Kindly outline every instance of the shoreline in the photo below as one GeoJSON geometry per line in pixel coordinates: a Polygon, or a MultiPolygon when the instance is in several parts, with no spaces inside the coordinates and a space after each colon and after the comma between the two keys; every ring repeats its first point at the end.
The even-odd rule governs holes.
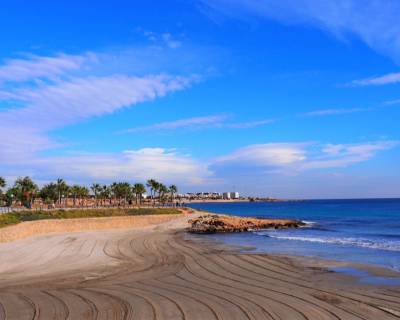
{"type": "Polygon", "coordinates": [[[395,319],[400,316],[400,286],[391,287],[361,284],[355,278],[327,270],[324,266],[305,257],[303,262],[295,258],[268,254],[246,253],[245,249],[220,244],[203,237],[199,240],[188,239],[185,230],[188,220],[200,213],[195,213],[145,227],[113,230],[86,231],[38,236],[0,244],[0,318],[31,319],[39,312],[42,319],[93,319],[97,318],[120,319],[286,319],[395,319]]]}
{"type": "MultiPolygon", "coordinates": [[[[364,263],[345,260],[339,260],[324,258],[316,256],[312,256],[281,253],[282,254],[260,250],[256,247],[249,245],[233,243],[229,243],[215,238],[209,238],[207,233],[187,233],[186,238],[192,240],[197,241],[203,237],[205,238],[207,243],[215,244],[228,249],[233,249],[241,253],[251,255],[266,255],[278,258],[288,259],[303,267],[310,268],[321,268],[328,272],[340,273],[356,281],[361,277],[354,274],[356,272],[336,271],[342,268],[356,269],[357,270],[362,271],[373,277],[393,279],[398,283],[400,290],[400,271],[397,270],[384,265],[364,263]]],[[[224,235],[220,233],[219,235],[224,235]]]]}
{"type": "MultiPolygon", "coordinates": [[[[30,238],[34,239],[41,236],[71,233],[104,231],[150,229],[158,225],[172,223],[176,220],[186,220],[190,222],[197,219],[202,216],[207,215],[225,217],[252,219],[254,218],[239,217],[210,212],[199,209],[195,209],[188,207],[179,208],[180,214],[159,214],[124,216],[115,216],[61,219],[49,219],[29,221],[25,221],[18,224],[0,228],[0,244],[22,240],[30,238]]],[[[309,256],[303,255],[271,253],[266,251],[255,251],[250,254],[264,254],[296,260],[306,266],[317,265],[327,269],[338,267],[350,267],[368,272],[373,275],[388,277],[400,277],[400,271],[382,265],[354,262],[355,261],[329,259],[315,256],[309,256]]],[[[207,239],[214,243],[220,245],[241,250],[247,253],[256,247],[249,248],[245,245],[235,244],[230,244],[220,240],[212,239],[207,239]]],[[[181,223],[180,228],[185,230],[186,235],[192,235],[201,237],[217,233],[199,232],[193,232],[187,223],[181,223]]],[[[252,232],[245,230],[238,233],[248,232],[252,232]]],[[[235,231],[231,231],[225,233],[236,233],[235,231]]],[[[271,219],[273,222],[277,219],[271,219]]],[[[286,219],[278,219],[283,221],[286,219]]],[[[303,221],[299,222],[307,223],[303,221]]]]}
{"type": "Polygon", "coordinates": [[[259,198],[261,199],[252,199],[254,200],[246,199],[202,199],[190,200],[182,201],[186,204],[197,203],[245,203],[252,202],[250,203],[257,202],[266,202],[270,203],[285,202],[302,202],[307,200],[299,199],[278,199],[272,198],[268,199],[268,198],[263,199],[259,198]]]}

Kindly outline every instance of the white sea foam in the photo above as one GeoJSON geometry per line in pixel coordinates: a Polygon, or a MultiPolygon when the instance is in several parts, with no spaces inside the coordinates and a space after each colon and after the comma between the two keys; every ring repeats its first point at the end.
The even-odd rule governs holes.
{"type": "Polygon", "coordinates": [[[302,220],[302,221],[306,226],[307,227],[312,227],[317,224],[317,222],[311,221],[302,220]]]}
{"type": "Polygon", "coordinates": [[[291,240],[308,242],[319,243],[326,243],[344,245],[350,245],[355,246],[372,249],[376,249],[392,251],[400,251],[400,241],[390,241],[378,240],[374,241],[369,239],[357,238],[341,238],[315,237],[293,236],[288,236],[270,233],[266,234],[263,234],[272,238],[286,240],[291,240]]]}

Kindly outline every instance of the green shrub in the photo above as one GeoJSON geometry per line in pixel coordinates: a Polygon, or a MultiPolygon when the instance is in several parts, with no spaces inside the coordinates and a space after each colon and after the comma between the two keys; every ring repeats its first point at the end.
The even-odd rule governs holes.
{"type": "Polygon", "coordinates": [[[8,213],[6,214],[1,214],[0,217],[0,228],[19,223],[20,221],[15,213],[8,213]]]}

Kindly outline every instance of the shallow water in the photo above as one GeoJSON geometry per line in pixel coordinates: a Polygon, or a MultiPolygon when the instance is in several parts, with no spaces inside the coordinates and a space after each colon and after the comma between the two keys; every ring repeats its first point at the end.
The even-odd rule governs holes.
{"type": "Polygon", "coordinates": [[[331,271],[337,272],[344,273],[357,277],[361,283],[377,285],[395,286],[399,286],[400,284],[400,278],[377,276],[376,276],[366,271],[351,267],[334,267],[329,269],[333,270],[331,271]]]}
{"type": "Polygon", "coordinates": [[[235,203],[204,203],[188,204],[193,208],[206,210],[212,212],[242,216],[288,218],[298,219],[307,222],[307,226],[303,228],[283,230],[265,230],[247,233],[210,235],[209,237],[231,244],[256,247],[256,251],[294,255],[313,256],[322,258],[380,265],[400,271],[400,199],[367,199],[365,200],[315,200],[311,201],[271,203],[263,202],[235,203]]]}

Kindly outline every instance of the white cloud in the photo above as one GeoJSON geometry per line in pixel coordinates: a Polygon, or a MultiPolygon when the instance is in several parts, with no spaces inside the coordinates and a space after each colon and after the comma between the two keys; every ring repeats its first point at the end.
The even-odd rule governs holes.
{"type": "Polygon", "coordinates": [[[211,175],[206,165],[201,162],[194,159],[189,155],[181,154],[173,149],[155,148],[145,148],[136,150],[128,150],[121,153],[95,154],[84,154],[68,156],[54,157],[31,159],[27,165],[35,177],[47,178],[51,179],[57,176],[61,176],[71,181],[77,181],[85,183],[96,181],[108,183],[114,181],[144,181],[150,178],[155,178],[167,183],[178,183],[184,185],[200,184],[205,182],[211,175]]]}
{"type": "Polygon", "coordinates": [[[68,126],[89,118],[107,115],[123,108],[127,108],[140,103],[162,97],[169,93],[188,88],[193,82],[198,80],[198,76],[175,76],[161,73],[153,75],[136,76],[130,73],[113,73],[113,69],[108,70],[103,68],[103,63],[97,63],[100,59],[111,60],[110,55],[87,53],[80,55],[71,55],[61,54],[54,56],[30,56],[25,59],[15,59],[6,61],[0,68],[0,101],[5,102],[5,108],[0,109],[0,164],[16,162],[27,158],[31,159],[36,153],[61,145],[49,137],[50,131],[68,126]],[[98,73],[103,75],[92,75],[98,73]]]}
{"type": "MultiPolygon", "coordinates": [[[[271,172],[274,170],[278,173],[287,172],[299,172],[307,170],[316,169],[341,168],[350,166],[354,164],[366,161],[376,156],[379,151],[390,149],[398,145],[398,141],[378,141],[358,144],[327,144],[323,145],[314,143],[274,143],[251,145],[237,150],[228,155],[218,158],[213,165],[237,165],[249,168],[263,168],[271,172]]],[[[258,169],[252,173],[259,174],[258,169]]]]}
{"type": "Polygon", "coordinates": [[[302,115],[308,117],[323,116],[337,115],[354,113],[370,110],[366,108],[352,108],[350,109],[327,109],[317,110],[310,112],[305,113],[302,115]]]}
{"type": "Polygon", "coordinates": [[[162,43],[156,46],[149,46],[108,50],[108,51],[78,55],[59,54],[55,56],[28,56],[22,59],[7,60],[0,67],[0,101],[2,105],[0,112],[0,160],[1,174],[11,178],[17,175],[30,175],[39,181],[53,180],[58,175],[75,181],[90,182],[94,180],[141,180],[154,177],[161,180],[184,184],[203,183],[210,175],[207,165],[175,150],[158,148],[146,148],[118,153],[91,154],[65,154],[65,151],[54,149],[69,143],[69,141],[60,142],[51,137],[54,130],[78,123],[86,119],[103,116],[138,104],[156,99],[177,91],[186,89],[201,78],[197,75],[192,75],[191,68],[195,64],[197,69],[203,69],[205,52],[209,49],[193,48],[185,52],[171,35],[166,34],[161,37],[162,43]],[[201,54],[203,59],[197,59],[201,54]]]}
{"type": "Polygon", "coordinates": [[[165,43],[169,48],[174,49],[178,48],[182,45],[181,41],[179,41],[173,38],[173,36],[169,33],[164,33],[163,35],[162,33],[162,38],[165,43]]]}
{"type": "Polygon", "coordinates": [[[351,86],[361,86],[359,87],[366,86],[377,86],[391,84],[399,83],[400,81],[400,73],[392,73],[381,76],[368,78],[365,79],[355,80],[354,80],[348,84],[351,86]]]}
{"type": "Polygon", "coordinates": [[[378,142],[373,142],[358,144],[328,144],[323,147],[320,154],[300,166],[301,169],[315,169],[334,168],[347,167],[357,163],[366,161],[376,156],[377,152],[390,149],[398,145],[398,141],[376,141],[378,142]]]}
{"type": "Polygon", "coordinates": [[[13,82],[25,81],[34,79],[36,80],[42,78],[53,78],[71,71],[75,71],[81,68],[86,63],[96,61],[96,57],[95,54],[90,53],[86,53],[81,55],[72,55],[60,54],[56,56],[30,56],[25,59],[14,59],[6,60],[4,64],[0,68],[0,83],[8,81],[13,82]]]}
{"type": "Polygon", "coordinates": [[[122,131],[122,133],[126,133],[142,131],[163,130],[170,130],[182,128],[203,128],[206,126],[214,126],[219,124],[228,117],[225,115],[210,115],[212,116],[196,117],[165,122],[152,125],[141,127],[133,128],[122,131]]]}
{"type": "Polygon", "coordinates": [[[245,122],[231,123],[227,123],[226,122],[225,127],[235,129],[240,129],[253,128],[269,124],[270,124],[276,121],[273,119],[265,119],[261,120],[258,120],[245,122]]]}
{"type": "Polygon", "coordinates": [[[217,163],[229,162],[260,166],[284,166],[302,161],[306,159],[306,153],[304,149],[305,145],[298,143],[269,143],[263,144],[252,145],[239,149],[228,155],[217,158],[217,163]]]}
{"type": "Polygon", "coordinates": [[[354,0],[321,1],[309,0],[200,0],[211,10],[222,12],[230,16],[242,16],[246,14],[278,20],[283,23],[291,25],[296,24],[311,25],[322,30],[327,31],[334,35],[340,39],[344,38],[348,35],[356,36],[369,46],[375,50],[394,59],[395,61],[400,62],[400,25],[397,20],[400,14],[400,2],[396,0],[389,0],[385,1],[375,0],[368,0],[364,1],[354,0]]]}
{"type": "Polygon", "coordinates": [[[395,99],[397,100],[393,100],[385,101],[384,104],[387,105],[396,105],[400,104],[400,99],[395,99]]]}
{"type": "Polygon", "coordinates": [[[186,88],[191,84],[192,78],[175,77],[166,75],[139,77],[121,75],[112,75],[108,77],[98,77],[76,78],[51,85],[35,88],[22,89],[16,93],[15,98],[26,104],[24,108],[16,108],[0,113],[0,123],[22,124],[36,127],[41,130],[49,130],[75,123],[86,118],[108,114],[125,107],[164,96],[168,93],[186,88]]]}
{"type": "Polygon", "coordinates": [[[147,126],[133,128],[121,131],[120,133],[130,133],[144,131],[152,131],[182,129],[195,129],[218,128],[224,128],[239,129],[252,128],[272,123],[274,121],[271,119],[259,120],[255,121],[231,123],[227,121],[230,116],[221,114],[222,115],[213,115],[201,117],[196,117],[164,122],[147,126]]]}
{"type": "Polygon", "coordinates": [[[208,187],[212,185],[226,186],[227,181],[231,184],[252,183],[246,178],[253,177],[259,180],[263,177],[281,177],[296,176],[306,172],[325,172],[329,169],[345,168],[366,161],[377,156],[378,152],[390,149],[398,145],[398,141],[377,141],[368,143],[348,144],[319,144],[310,142],[300,143],[271,143],[251,145],[238,149],[227,155],[207,160],[197,159],[187,154],[183,154],[174,149],[156,148],[145,148],[134,150],[129,150],[119,153],[94,153],[41,157],[34,152],[28,161],[22,159],[12,164],[13,172],[20,174],[28,174],[40,181],[48,181],[59,175],[71,182],[88,183],[95,181],[106,183],[125,180],[132,181],[142,181],[154,177],[166,183],[175,183],[189,188],[197,186],[208,187]]]}
{"type": "Polygon", "coordinates": [[[0,112],[0,133],[2,137],[0,141],[0,163],[9,163],[22,159],[31,158],[34,153],[55,147],[59,144],[48,137],[48,133],[52,130],[76,123],[87,118],[109,114],[123,108],[164,96],[168,93],[183,89],[190,85],[191,81],[189,78],[176,77],[163,75],[159,76],[150,76],[141,78],[118,75],[108,77],[98,78],[91,77],[75,79],[57,84],[34,89],[19,90],[18,97],[22,102],[26,103],[25,107],[11,109],[7,111],[0,112]]]}
{"type": "Polygon", "coordinates": [[[148,30],[146,30],[140,27],[136,28],[136,32],[145,36],[148,40],[157,45],[161,44],[166,46],[171,49],[176,49],[182,46],[182,42],[179,40],[177,40],[175,36],[168,32],[162,33],[161,34],[148,30]]]}
{"type": "Polygon", "coordinates": [[[57,143],[51,140],[47,135],[27,126],[19,125],[8,125],[3,123],[0,127],[0,165],[8,164],[9,165],[20,163],[26,163],[32,160],[36,153],[51,148],[57,147],[57,143]]]}

